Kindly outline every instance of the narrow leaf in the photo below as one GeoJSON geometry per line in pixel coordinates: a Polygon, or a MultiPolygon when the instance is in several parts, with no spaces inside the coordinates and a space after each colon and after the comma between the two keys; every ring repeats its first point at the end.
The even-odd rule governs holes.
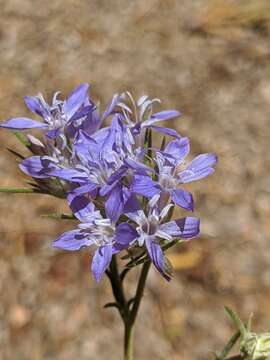
{"type": "Polygon", "coordinates": [[[75,216],[72,214],[68,214],[64,213],[60,214],[54,213],[50,213],[52,214],[44,214],[40,216],[44,218],[57,219],[67,219],[76,220],[75,216]]]}
{"type": "Polygon", "coordinates": [[[38,192],[33,189],[29,188],[0,188],[0,193],[33,193],[38,192]]]}
{"type": "Polygon", "coordinates": [[[225,306],[225,309],[227,313],[231,319],[235,324],[239,330],[243,338],[246,335],[247,331],[244,325],[240,319],[234,311],[229,307],[225,306]]]}
{"type": "Polygon", "coordinates": [[[230,352],[233,347],[239,338],[241,334],[239,330],[229,339],[229,340],[220,354],[215,354],[216,360],[225,360],[227,356],[230,352]]]}
{"type": "Polygon", "coordinates": [[[31,143],[30,142],[24,134],[19,131],[13,131],[14,134],[17,138],[23,145],[27,147],[31,146],[31,143]]]}

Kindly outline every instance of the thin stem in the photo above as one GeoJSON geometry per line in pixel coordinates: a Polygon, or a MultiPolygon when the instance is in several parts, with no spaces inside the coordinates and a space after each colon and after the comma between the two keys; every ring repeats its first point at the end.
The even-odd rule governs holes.
{"type": "Polygon", "coordinates": [[[134,327],[128,322],[125,323],[125,327],[124,346],[124,352],[125,360],[132,360],[133,358],[133,339],[134,327]]]}
{"type": "Polygon", "coordinates": [[[133,358],[133,342],[134,326],[140,305],[142,299],[146,281],[148,273],[150,268],[151,263],[152,262],[148,261],[143,265],[139,280],[137,287],[136,292],[134,299],[133,305],[131,310],[127,310],[129,315],[126,322],[125,323],[125,337],[124,348],[125,360],[132,360],[133,358]]]}
{"type": "Polygon", "coordinates": [[[151,262],[152,261],[146,261],[143,265],[142,271],[140,277],[137,288],[135,297],[130,316],[132,325],[133,325],[136,319],[141,302],[143,295],[146,279],[150,268],[151,262]]]}
{"type": "Polygon", "coordinates": [[[150,268],[151,262],[152,261],[149,261],[145,262],[142,269],[137,287],[136,293],[134,301],[131,312],[131,317],[130,315],[132,325],[134,324],[139,308],[143,295],[145,285],[147,276],[150,268]]]}
{"type": "Polygon", "coordinates": [[[128,316],[128,308],[123,289],[123,286],[119,275],[117,262],[116,257],[116,255],[113,255],[110,266],[110,270],[107,270],[106,273],[110,281],[114,297],[116,301],[117,305],[117,307],[122,318],[124,323],[126,323],[128,316]]]}
{"type": "Polygon", "coordinates": [[[123,305],[127,304],[126,303],[126,301],[123,289],[123,285],[122,283],[119,275],[117,262],[116,255],[113,255],[112,260],[110,266],[111,271],[113,279],[114,279],[116,287],[118,291],[118,301],[123,305]]]}

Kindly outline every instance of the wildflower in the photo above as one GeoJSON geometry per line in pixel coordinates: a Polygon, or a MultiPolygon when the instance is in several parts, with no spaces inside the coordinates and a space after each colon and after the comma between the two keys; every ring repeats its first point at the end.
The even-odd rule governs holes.
{"type": "Polygon", "coordinates": [[[128,247],[130,243],[135,239],[136,232],[132,226],[127,223],[122,223],[117,226],[109,219],[103,217],[99,211],[95,209],[92,203],[88,202],[87,209],[83,212],[75,212],[76,216],[81,222],[77,229],[66,232],[53,242],[52,246],[66,250],[73,251],[81,249],[82,247],[95,246],[96,248],[92,261],[91,270],[96,281],[100,281],[105,271],[108,267],[111,261],[113,255],[128,247]]]}
{"type": "Polygon", "coordinates": [[[47,104],[42,95],[25,98],[26,105],[34,113],[42,117],[43,123],[27,118],[14,118],[2,123],[1,127],[23,130],[34,128],[44,129],[46,136],[41,140],[28,134],[28,149],[32,152],[32,156],[23,159],[19,166],[23,172],[35,179],[35,185],[43,192],[58,196],[65,197],[73,213],[81,222],[77,229],[65,233],[54,242],[54,246],[69,250],[78,250],[84,246],[96,245],[97,249],[93,258],[92,267],[93,273],[98,282],[108,266],[114,253],[133,246],[144,247],[159,272],[167,279],[163,249],[163,245],[176,239],[189,239],[199,235],[199,219],[195,217],[186,217],[171,221],[167,220],[169,210],[174,204],[190,211],[194,210],[194,201],[191,193],[182,188],[184,184],[204,178],[213,172],[217,159],[214,154],[203,154],[198,156],[189,163],[185,162],[190,147],[188,138],[181,137],[175,130],[158,126],[159,121],[166,121],[177,117],[181,114],[175,110],[154,112],[154,103],[160,103],[160,99],[149,99],[146,95],[135,101],[129,92],[114,95],[112,101],[106,108],[103,114],[99,115],[96,106],[88,95],[89,84],[81,84],[63,101],[58,99],[58,93],[53,97],[52,105],[47,104]],[[150,129],[175,138],[162,149],[153,149],[146,139],[150,129]],[[110,126],[102,126],[108,117],[111,121],[110,126]],[[149,158],[149,149],[153,153],[149,158]],[[143,200],[138,195],[144,196],[143,200]]]}
{"type": "Polygon", "coordinates": [[[187,217],[163,223],[172,204],[167,204],[161,212],[158,205],[159,195],[155,195],[148,203],[148,212],[146,213],[141,209],[136,212],[126,214],[136,225],[137,236],[135,240],[139,246],[145,245],[150,258],[159,272],[166,278],[164,267],[164,256],[161,245],[163,241],[169,242],[175,239],[181,238],[184,239],[191,239],[199,234],[199,219],[195,217],[187,217]]]}
{"type": "Polygon", "coordinates": [[[89,84],[81,84],[70,93],[66,100],[62,101],[58,99],[59,92],[55,93],[51,105],[46,102],[41,93],[36,96],[26,96],[24,100],[29,110],[42,118],[43,122],[36,121],[26,117],[22,117],[12,118],[0,124],[0,127],[18,130],[25,130],[37,128],[46,130],[47,138],[54,139],[61,136],[64,143],[66,143],[64,135],[66,135],[65,132],[70,136],[74,136],[75,130],[83,125],[86,129],[90,128],[99,121],[95,112],[95,104],[88,98],[87,93],[89,88],[89,84]],[[86,120],[86,124],[82,123],[86,120]]]}
{"type": "Polygon", "coordinates": [[[143,153],[138,149],[133,149],[132,144],[132,138],[126,137],[126,134],[116,118],[111,127],[104,131],[104,129],[99,130],[91,137],[86,134],[82,131],[79,131],[74,142],[73,154],[65,157],[63,152],[55,148],[51,156],[33,156],[22,161],[20,168],[29,175],[42,178],[51,177],[56,177],[68,182],[74,184],[72,191],[75,195],[80,195],[88,192],[93,198],[99,193],[100,196],[106,197],[105,210],[108,217],[116,222],[120,216],[125,210],[137,207],[137,202],[129,188],[129,181],[134,174],[145,174],[154,171],[143,163],[143,153]],[[126,185],[122,180],[126,177],[126,185]]]}
{"type": "Polygon", "coordinates": [[[187,210],[193,211],[194,205],[192,194],[186,190],[178,187],[189,182],[201,179],[213,173],[214,171],[213,166],[217,163],[217,158],[215,154],[202,154],[193,159],[189,164],[185,165],[185,159],[189,152],[189,142],[188,138],[181,138],[170,142],[166,147],[163,152],[158,151],[155,158],[158,168],[157,181],[153,180],[151,177],[142,175],[135,175],[132,187],[133,192],[149,198],[157,194],[161,194],[161,199],[168,201],[169,196],[175,204],[187,210]]]}
{"type": "Polygon", "coordinates": [[[143,96],[139,98],[137,103],[129,92],[126,92],[119,95],[115,94],[110,105],[107,108],[105,112],[107,116],[111,114],[116,112],[121,114],[120,118],[123,124],[130,128],[131,132],[135,135],[137,143],[142,146],[146,129],[152,129],[161,133],[177,138],[179,138],[179,134],[173,129],[159,126],[155,125],[161,121],[169,120],[173,118],[179,117],[181,113],[175,110],[169,110],[153,113],[153,103],[160,103],[160,99],[154,99],[150,100],[148,96],[143,96]],[[130,102],[130,105],[127,103],[130,102]]]}

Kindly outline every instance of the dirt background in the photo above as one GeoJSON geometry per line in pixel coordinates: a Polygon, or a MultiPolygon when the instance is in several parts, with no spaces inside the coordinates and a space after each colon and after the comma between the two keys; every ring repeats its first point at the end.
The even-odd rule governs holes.
{"type": "MultiPolygon", "coordinates": [[[[81,82],[90,82],[92,95],[104,105],[113,93],[127,89],[137,96],[144,94],[163,99],[163,107],[180,109],[185,115],[173,124],[182,135],[191,137],[192,154],[213,151],[219,155],[219,163],[215,175],[189,187],[195,192],[196,210],[202,221],[202,236],[184,246],[174,250],[170,257],[176,269],[173,281],[169,285],[153,270],[150,275],[136,329],[135,348],[136,360],[154,359],[158,360],[171,359],[198,360],[211,359],[211,350],[219,350],[233,330],[223,310],[223,305],[232,305],[246,320],[250,312],[255,312],[254,326],[257,331],[270,329],[270,219],[270,163],[269,159],[270,79],[270,5],[268,0],[217,1],[209,0],[117,0],[113,1],[97,0],[58,0],[52,1],[0,0],[0,120],[17,115],[29,115],[23,103],[23,95],[33,95],[40,91],[50,96],[53,90],[60,90],[65,94],[81,82]]],[[[89,275],[89,251],[72,254],[50,249],[50,242],[63,231],[72,227],[69,222],[44,219],[41,214],[65,210],[65,202],[45,196],[0,194],[0,360],[74,360],[101,360],[106,359],[117,360],[122,358],[122,329],[119,317],[114,310],[106,310],[101,307],[112,298],[106,278],[97,286],[89,275]]],[[[12,135],[2,129],[0,133],[0,186],[23,186],[26,179],[18,170],[12,157],[5,149],[9,147],[19,150],[20,146],[12,135]]],[[[129,284],[131,290],[134,279],[130,279],[129,284]]]]}

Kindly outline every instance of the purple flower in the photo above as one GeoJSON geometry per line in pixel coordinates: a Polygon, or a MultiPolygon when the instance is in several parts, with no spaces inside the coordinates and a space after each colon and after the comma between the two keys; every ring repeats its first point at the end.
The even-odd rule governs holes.
{"type": "Polygon", "coordinates": [[[78,250],[83,247],[93,246],[97,247],[92,260],[91,270],[96,281],[99,282],[110,263],[113,255],[128,247],[131,242],[133,241],[137,234],[133,227],[127,223],[122,223],[117,226],[109,219],[103,217],[99,211],[95,210],[92,204],[88,202],[87,210],[80,212],[76,211],[76,216],[81,221],[77,229],[66,232],[53,242],[53,247],[61,248],[62,249],[72,251],[78,250]]]}
{"type": "Polygon", "coordinates": [[[134,193],[140,194],[148,198],[150,198],[157,194],[161,194],[161,202],[166,204],[170,197],[175,204],[187,210],[194,211],[194,203],[192,194],[186,190],[178,187],[181,185],[204,178],[214,172],[213,166],[217,163],[217,159],[216,155],[211,153],[207,154],[202,154],[193,159],[189,164],[185,165],[185,159],[189,152],[189,142],[188,138],[182,138],[172,141],[166,146],[163,152],[157,151],[155,159],[158,167],[157,182],[148,176],[142,175],[135,175],[131,188],[134,193]]]}
{"type": "Polygon", "coordinates": [[[0,127],[18,130],[25,130],[37,128],[44,129],[48,138],[53,139],[60,137],[64,138],[65,135],[73,136],[77,129],[82,128],[85,130],[94,130],[99,126],[100,120],[97,116],[93,102],[89,99],[87,94],[89,88],[89,84],[81,84],[70,93],[66,100],[62,101],[58,99],[59,92],[54,95],[51,105],[47,103],[42,95],[40,94],[36,96],[26,96],[25,101],[26,105],[30,111],[42,118],[43,122],[39,122],[30,118],[22,117],[13,118],[1,123],[0,127]]]}
{"type": "Polygon", "coordinates": [[[51,151],[52,156],[34,156],[24,160],[19,167],[26,173],[34,177],[57,177],[74,185],[72,191],[75,196],[79,196],[87,193],[95,198],[98,193],[101,197],[106,197],[105,206],[106,215],[113,221],[117,221],[121,214],[128,210],[135,210],[138,206],[136,199],[130,190],[129,185],[134,174],[145,174],[154,171],[143,163],[144,157],[144,153],[139,149],[133,148],[134,143],[132,135],[128,131],[128,129],[121,124],[116,116],[110,128],[105,128],[98,131],[91,137],[80,130],[74,139],[73,148],[73,153],[65,155],[63,150],[59,152],[57,148],[51,151]]]}
{"type": "Polygon", "coordinates": [[[199,219],[195,217],[187,217],[163,223],[171,206],[171,203],[165,206],[161,212],[158,205],[159,195],[155,195],[148,203],[148,213],[146,213],[142,210],[132,213],[128,213],[127,216],[136,224],[137,237],[135,239],[139,246],[145,245],[149,256],[157,269],[164,277],[168,279],[165,273],[164,264],[164,257],[161,245],[162,241],[170,242],[174,239],[182,238],[183,239],[191,239],[199,234],[199,219]]]}
{"type": "Polygon", "coordinates": [[[157,124],[161,121],[169,120],[178,117],[182,114],[175,110],[169,110],[153,113],[153,103],[160,103],[160,99],[154,99],[150,100],[147,96],[142,96],[136,103],[129,91],[120,95],[116,94],[113,98],[111,104],[107,108],[105,112],[106,116],[109,116],[110,114],[119,113],[120,115],[121,122],[127,126],[135,136],[137,144],[141,146],[143,145],[145,130],[149,128],[159,132],[176,138],[180,137],[178,133],[174,129],[158,126],[157,124]]]}
{"type": "Polygon", "coordinates": [[[42,118],[42,122],[23,117],[10,119],[2,123],[0,127],[23,130],[38,128],[43,129],[46,136],[40,140],[29,134],[27,147],[33,155],[24,159],[19,165],[22,171],[35,178],[35,186],[43,192],[58,196],[65,196],[72,212],[80,222],[77,228],[66,232],[53,242],[54,247],[72,251],[89,245],[96,248],[91,267],[94,278],[99,281],[111,262],[112,256],[125,249],[135,246],[143,247],[159,272],[168,280],[162,247],[176,239],[191,239],[199,234],[200,220],[196,217],[186,217],[170,221],[168,217],[169,211],[174,204],[186,210],[194,211],[194,203],[192,194],[184,188],[184,184],[201,179],[213,173],[217,158],[215,154],[202,154],[194,158],[190,163],[186,163],[186,158],[189,153],[190,147],[188,138],[181,137],[175,130],[159,126],[159,122],[177,118],[181,114],[175,110],[154,112],[154,105],[161,101],[143,96],[136,102],[129,92],[114,96],[102,115],[98,113],[95,105],[88,95],[89,84],[81,84],[71,92],[65,100],[60,100],[57,93],[53,96],[52,104],[48,104],[41,95],[24,98],[28,109],[42,118]],[[175,138],[162,149],[153,148],[149,140],[150,129],[175,138]],[[112,121],[109,126],[103,122],[108,118],[112,121]]]}

